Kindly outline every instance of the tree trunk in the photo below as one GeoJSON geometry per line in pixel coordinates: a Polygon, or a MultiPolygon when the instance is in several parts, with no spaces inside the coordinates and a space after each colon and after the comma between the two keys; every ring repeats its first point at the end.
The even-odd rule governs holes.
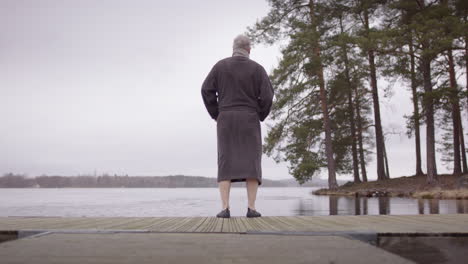
{"type": "MultiPolygon", "coordinates": [[[[423,55],[421,63],[422,63],[423,78],[425,94],[424,95],[424,101],[426,121],[426,146],[427,180],[427,184],[433,184],[437,183],[437,174],[435,154],[435,138],[434,115],[434,110],[432,90],[431,75],[431,60],[427,55],[423,55]]],[[[423,45],[423,49],[426,50],[427,49],[427,45],[423,45]]]]}
{"type": "Polygon", "coordinates": [[[362,120],[360,112],[360,97],[358,93],[357,85],[353,85],[354,90],[355,94],[356,107],[357,123],[357,133],[358,139],[359,153],[359,157],[361,169],[362,178],[363,182],[367,182],[368,181],[367,176],[366,166],[364,153],[362,131],[363,131],[362,126],[362,120]]]}
{"type": "Polygon", "coordinates": [[[420,124],[419,107],[417,91],[417,87],[415,59],[413,43],[412,37],[409,46],[410,57],[410,61],[411,81],[412,96],[413,106],[413,115],[415,134],[416,158],[416,171],[415,176],[421,176],[423,175],[421,159],[421,154],[420,131],[420,124]]]}
{"type": "MultiPolygon", "coordinates": [[[[325,87],[324,75],[323,70],[323,66],[321,60],[321,53],[318,40],[314,40],[313,53],[318,64],[317,70],[315,74],[317,75],[319,83],[320,95],[321,107],[323,115],[323,123],[325,135],[325,144],[327,160],[329,189],[335,189],[338,187],[336,179],[336,168],[335,161],[333,155],[331,132],[327,101],[327,97],[325,87]]],[[[312,29],[314,33],[317,33],[317,19],[315,15],[314,2],[313,0],[309,2],[310,11],[310,15],[312,23],[312,29]]]]}
{"type": "Polygon", "coordinates": [[[447,52],[448,58],[449,70],[450,92],[450,100],[452,113],[453,131],[453,144],[454,160],[454,164],[453,175],[457,176],[461,176],[461,168],[460,145],[460,122],[461,124],[459,101],[458,94],[458,90],[456,82],[454,64],[452,51],[450,48],[447,52]]]}
{"type": "MultiPolygon", "coordinates": [[[[386,178],[384,166],[384,155],[383,151],[384,147],[383,134],[381,122],[380,110],[379,101],[377,81],[374,50],[371,48],[367,51],[370,70],[370,81],[372,92],[373,103],[374,113],[374,118],[376,137],[377,164],[377,177],[379,181],[386,178]]],[[[368,11],[366,7],[364,10],[364,16],[365,30],[367,31],[367,35],[369,38],[369,30],[370,32],[368,11]]]]}
{"type": "MultiPolygon", "coordinates": [[[[434,103],[431,71],[431,67],[432,55],[430,55],[430,50],[429,41],[426,36],[422,36],[421,47],[422,49],[421,66],[423,74],[423,85],[424,89],[423,104],[425,109],[426,125],[426,154],[427,176],[427,180],[426,180],[428,184],[437,184],[438,181],[437,176],[436,157],[435,152],[435,135],[434,112],[434,103]]],[[[425,8],[425,0],[419,0],[418,3],[422,10],[425,8]]]]}
{"type": "MultiPolygon", "coordinates": [[[[463,173],[468,173],[468,169],[467,162],[465,146],[464,138],[464,134],[462,122],[460,117],[460,138],[462,155],[463,169],[463,173]]],[[[465,63],[466,91],[466,101],[468,107],[468,105],[468,34],[465,34],[465,63]]],[[[465,23],[468,23],[468,19],[465,15],[465,23]]],[[[467,114],[468,112],[468,108],[467,106],[467,114]]]]}
{"type": "MultiPolygon", "coordinates": [[[[461,140],[462,147],[461,145],[462,151],[463,169],[463,173],[468,173],[468,169],[467,162],[465,146],[464,139],[464,135],[463,126],[460,117],[460,134],[461,140]]],[[[468,107],[468,36],[468,35],[466,36],[465,37],[465,67],[466,73],[465,71],[466,83],[466,102],[468,107]]],[[[466,18],[465,20],[465,24],[467,22],[466,18]]],[[[468,113],[468,108],[467,106],[467,111],[468,113]]]]}
{"type": "MultiPolygon", "coordinates": [[[[468,169],[467,162],[465,146],[463,126],[460,118],[460,133],[462,148],[463,171],[463,173],[468,173],[468,169]]],[[[465,36],[465,62],[466,74],[465,72],[466,80],[466,89],[467,97],[466,95],[467,107],[468,105],[468,36],[465,36]]],[[[467,113],[468,111],[468,106],[467,108],[467,113]]]]}
{"type": "MultiPolygon", "coordinates": [[[[466,95],[467,106],[468,104],[468,36],[465,36],[465,66],[466,86],[466,90],[467,96],[466,95]]],[[[468,107],[467,108],[467,113],[468,111],[468,107]]],[[[467,22],[465,19],[465,23],[467,22]]]]}
{"type": "Polygon", "coordinates": [[[384,155],[385,169],[385,174],[387,179],[391,178],[390,177],[389,169],[388,160],[385,144],[383,146],[384,155]]]}
{"type": "Polygon", "coordinates": [[[464,174],[468,173],[467,159],[466,154],[465,143],[464,138],[463,127],[462,122],[460,117],[459,129],[460,141],[461,148],[462,164],[463,174],[464,174]]]}
{"type": "MultiPolygon", "coordinates": [[[[345,70],[345,76],[348,87],[347,91],[348,101],[348,109],[350,116],[350,124],[352,143],[352,148],[353,170],[354,182],[356,183],[361,182],[359,175],[358,159],[356,141],[356,132],[354,116],[354,111],[352,93],[352,83],[350,78],[349,69],[349,62],[346,43],[342,43],[342,48],[345,70]]],[[[342,34],[344,33],[342,21],[342,17],[340,15],[340,30],[342,34]]]]}

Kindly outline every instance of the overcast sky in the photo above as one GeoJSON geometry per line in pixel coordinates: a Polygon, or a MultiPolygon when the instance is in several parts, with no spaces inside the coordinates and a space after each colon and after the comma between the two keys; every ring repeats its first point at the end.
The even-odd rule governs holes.
{"type": "MultiPolygon", "coordinates": [[[[0,0],[0,173],[24,173],[30,176],[45,174],[71,175],[97,173],[140,175],[162,175],[179,174],[217,177],[216,125],[204,108],[200,92],[201,84],[215,62],[232,55],[232,39],[267,14],[269,8],[266,1],[192,1],[94,0],[36,1],[0,0]]],[[[409,139],[403,134],[389,136],[387,146],[391,176],[411,175],[414,170],[413,139],[409,139]]],[[[406,87],[396,87],[392,98],[381,98],[383,126],[388,131],[392,129],[404,132],[406,126],[402,115],[411,113],[411,105],[406,87]]],[[[269,47],[260,45],[252,49],[251,58],[263,65],[269,73],[275,67],[280,55],[278,46],[269,47]]],[[[263,155],[263,177],[269,179],[291,179],[285,163],[278,164],[263,155]]],[[[369,178],[375,178],[375,165],[373,161],[368,168],[369,178]]],[[[266,125],[262,124],[262,136],[266,135],[266,125]]],[[[439,162],[440,173],[446,170],[439,162]]]]}

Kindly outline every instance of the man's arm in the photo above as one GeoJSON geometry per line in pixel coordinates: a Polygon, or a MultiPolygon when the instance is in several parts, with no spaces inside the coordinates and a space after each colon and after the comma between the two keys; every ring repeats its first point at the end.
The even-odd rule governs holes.
{"type": "Polygon", "coordinates": [[[212,118],[216,120],[219,112],[218,111],[218,104],[217,95],[218,89],[216,79],[216,66],[217,65],[213,66],[211,70],[205,79],[202,85],[201,92],[203,100],[203,101],[208,112],[212,118]]]}
{"type": "Polygon", "coordinates": [[[268,75],[263,67],[260,67],[260,80],[259,93],[258,102],[260,110],[259,115],[259,117],[260,121],[264,121],[265,119],[268,115],[270,111],[274,94],[274,91],[268,75]]]}

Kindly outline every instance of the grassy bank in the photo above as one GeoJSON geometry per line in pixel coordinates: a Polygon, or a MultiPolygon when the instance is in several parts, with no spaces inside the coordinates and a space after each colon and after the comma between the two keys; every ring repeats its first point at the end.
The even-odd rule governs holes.
{"type": "Polygon", "coordinates": [[[408,176],[378,181],[373,181],[358,183],[346,183],[335,190],[321,189],[314,191],[313,194],[320,195],[356,196],[359,197],[376,197],[380,196],[399,197],[426,198],[425,199],[437,198],[440,199],[468,199],[468,188],[456,188],[458,178],[451,175],[439,175],[438,179],[440,182],[436,185],[427,185],[425,176],[408,176]]]}

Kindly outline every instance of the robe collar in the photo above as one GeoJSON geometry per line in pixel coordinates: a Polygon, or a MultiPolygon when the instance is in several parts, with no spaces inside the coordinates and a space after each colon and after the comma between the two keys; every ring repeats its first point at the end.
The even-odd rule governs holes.
{"type": "Polygon", "coordinates": [[[243,56],[249,58],[249,52],[247,50],[239,48],[235,49],[234,48],[232,56],[243,56]]]}

